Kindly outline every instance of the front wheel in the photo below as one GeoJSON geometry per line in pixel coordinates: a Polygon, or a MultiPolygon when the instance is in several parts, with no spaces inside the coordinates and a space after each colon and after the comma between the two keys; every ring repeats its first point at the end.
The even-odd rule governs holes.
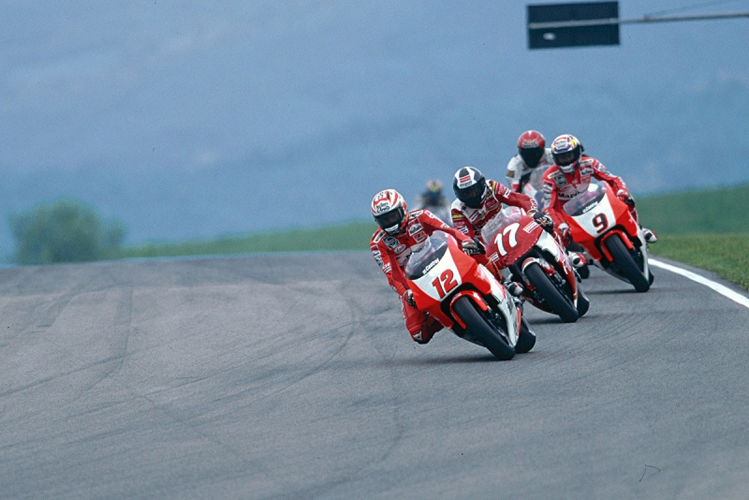
{"type": "Polygon", "coordinates": [[[618,235],[614,234],[607,239],[604,243],[611,254],[614,261],[618,266],[622,274],[634,287],[637,292],[647,292],[650,287],[650,282],[649,277],[646,277],[635,262],[631,254],[618,235]]]}
{"type": "Polygon", "coordinates": [[[525,317],[521,317],[521,323],[520,334],[515,349],[516,353],[523,354],[529,352],[535,345],[536,341],[536,337],[535,333],[530,326],[525,317]]]}
{"type": "Polygon", "coordinates": [[[515,354],[515,349],[506,342],[504,338],[492,327],[470,298],[465,296],[458,299],[453,306],[453,311],[466,324],[467,328],[481,343],[485,347],[500,360],[509,360],[513,358],[515,354]]]}
{"type": "Polygon", "coordinates": [[[565,322],[575,322],[580,315],[574,305],[573,301],[560,291],[551,281],[546,273],[537,262],[533,262],[528,265],[524,271],[527,278],[531,282],[542,299],[548,308],[556,314],[565,322]]]}

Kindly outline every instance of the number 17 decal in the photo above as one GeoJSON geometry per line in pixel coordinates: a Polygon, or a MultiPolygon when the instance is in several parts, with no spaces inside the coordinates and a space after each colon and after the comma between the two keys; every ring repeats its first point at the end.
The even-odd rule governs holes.
{"type": "Polygon", "coordinates": [[[458,284],[454,279],[454,272],[450,269],[446,269],[448,270],[443,271],[439,278],[435,278],[431,284],[436,288],[440,298],[444,298],[446,294],[456,287],[458,284]]]}

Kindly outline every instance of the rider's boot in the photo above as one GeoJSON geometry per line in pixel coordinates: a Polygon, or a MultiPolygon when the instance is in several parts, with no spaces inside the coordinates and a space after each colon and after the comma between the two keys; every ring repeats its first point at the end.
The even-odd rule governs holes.
{"type": "Polygon", "coordinates": [[[576,252],[572,251],[568,251],[567,254],[570,262],[574,268],[578,269],[582,268],[587,265],[587,260],[583,254],[576,252]]]}
{"type": "Polygon", "coordinates": [[[641,226],[641,228],[643,232],[644,237],[647,243],[653,243],[657,242],[657,236],[655,232],[643,226],[641,226]]]}
{"type": "Polygon", "coordinates": [[[514,281],[508,279],[508,280],[504,281],[503,283],[509,294],[515,297],[519,297],[523,294],[524,289],[522,285],[514,281]]]}

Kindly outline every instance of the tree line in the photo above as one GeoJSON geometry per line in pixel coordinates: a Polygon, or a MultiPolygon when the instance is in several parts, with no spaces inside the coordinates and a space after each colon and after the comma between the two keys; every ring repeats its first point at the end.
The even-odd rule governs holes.
{"type": "Polygon", "coordinates": [[[9,214],[8,221],[15,244],[15,251],[11,258],[14,263],[22,265],[38,265],[71,262],[87,262],[99,260],[116,259],[121,257],[123,244],[127,235],[127,229],[120,219],[104,220],[94,207],[75,200],[62,199],[51,203],[41,203],[27,211],[9,214]]]}

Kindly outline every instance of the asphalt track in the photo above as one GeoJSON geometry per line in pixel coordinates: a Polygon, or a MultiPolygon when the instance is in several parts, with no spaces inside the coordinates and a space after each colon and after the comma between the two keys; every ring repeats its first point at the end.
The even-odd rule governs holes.
{"type": "Polygon", "coordinates": [[[533,352],[498,363],[488,353],[444,330],[426,347],[411,342],[402,323],[397,299],[367,252],[65,265],[0,269],[0,498],[333,498],[524,498],[744,499],[749,497],[749,371],[749,310],[701,285],[658,268],[652,291],[642,295],[599,271],[584,282],[591,300],[590,313],[575,324],[562,324],[551,316],[525,308],[540,338],[533,352]]]}

